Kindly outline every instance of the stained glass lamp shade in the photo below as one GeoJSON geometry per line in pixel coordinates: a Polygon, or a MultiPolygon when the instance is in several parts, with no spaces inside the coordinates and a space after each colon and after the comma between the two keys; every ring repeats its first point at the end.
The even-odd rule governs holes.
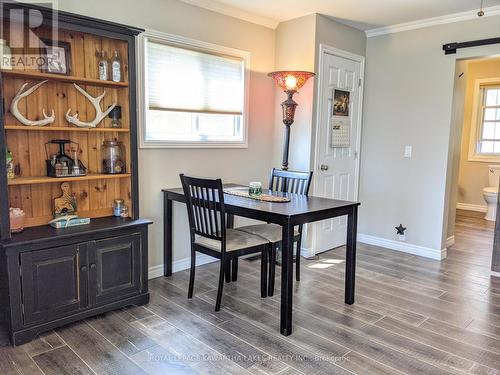
{"type": "Polygon", "coordinates": [[[268,76],[274,79],[277,85],[285,91],[291,90],[296,91],[300,89],[306,82],[307,80],[315,75],[314,73],[305,71],[276,71],[268,74],[268,76]]]}

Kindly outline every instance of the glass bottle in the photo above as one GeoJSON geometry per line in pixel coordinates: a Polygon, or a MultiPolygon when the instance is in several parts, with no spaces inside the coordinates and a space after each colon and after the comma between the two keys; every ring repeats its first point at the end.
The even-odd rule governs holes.
{"type": "Polygon", "coordinates": [[[119,56],[118,51],[114,51],[114,53],[113,57],[111,61],[112,81],[117,82],[121,82],[122,78],[121,75],[121,60],[119,56]]]}
{"type": "Polygon", "coordinates": [[[15,171],[13,159],[13,155],[11,151],[9,150],[7,150],[6,156],[7,178],[10,179],[14,179],[15,177],[15,171]]]}
{"type": "Polygon", "coordinates": [[[98,70],[99,80],[108,80],[109,78],[109,65],[108,61],[106,57],[106,53],[102,50],[99,55],[98,70]]]}

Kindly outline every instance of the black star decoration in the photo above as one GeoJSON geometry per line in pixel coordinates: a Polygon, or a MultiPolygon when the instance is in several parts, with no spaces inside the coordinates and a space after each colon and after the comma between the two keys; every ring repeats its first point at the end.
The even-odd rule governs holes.
{"type": "Polygon", "coordinates": [[[400,235],[404,235],[404,233],[407,228],[403,227],[403,225],[401,224],[397,227],[394,228],[397,230],[397,234],[400,235]]]}

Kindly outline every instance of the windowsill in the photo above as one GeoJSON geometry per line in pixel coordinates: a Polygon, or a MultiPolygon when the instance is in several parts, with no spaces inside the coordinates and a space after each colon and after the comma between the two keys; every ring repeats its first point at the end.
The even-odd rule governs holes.
{"type": "Polygon", "coordinates": [[[239,149],[248,148],[248,142],[180,142],[150,141],[142,141],[140,145],[140,149],[226,149],[239,149]]]}
{"type": "Polygon", "coordinates": [[[469,155],[468,160],[468,161],[475,162],[483,162],[496,163],[500,163],[500,154],[498,155],[491,155],[483,154],[485,155],[479,154],[475,154],[473,155],[469,155]]]}

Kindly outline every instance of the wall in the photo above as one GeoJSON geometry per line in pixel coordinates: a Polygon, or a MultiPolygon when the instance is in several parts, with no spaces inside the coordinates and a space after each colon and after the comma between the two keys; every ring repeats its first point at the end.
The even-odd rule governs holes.
{"type": "MultiPolygon", "coordinates": [[[[297,70],[314,71],[315,65],[315,35],[316,13],[280,23],[276,30],[276,43],[275,62],[276,70],[297,70]]],[[[294,95],[294,99],[299,105],[296,110],[295,120],[291,127],[289,162],[289,170],[308,170],[310,163],[309,155],[311,127],[313,112],[314,79],[309,79],[298,93],[294,95]]],[[[287,98],[280,88],[276,88],[275,99],[275,139],[274,166],[280,167],[282,163],[282,155],[284,131],[280,103],[287,98]]]]}
{"type": "MultiPolygon", "coordinates": [[[[94,17],[174,34],[251,52],[250,102],[249,125],[249,149],[175,149],[139,150],[140,208],[140,215],[156,222],[150,229],[149,263],[152,267],[163,263],[162,245],[162,188],[180,186],[179,173],[201,176],[219,176],[228,181],[246,184],[251,180],[267,181],[273,155],[275,92],[272,80],[265,75],[274,69],[275,61],[275,34],[274,30],[197,7],[175,0],[142,0],[139,5],[136,0],[59,0],[59,9],[94,17]]],[[[189,256],[189,238],[187,234],[187,217],[184,206],[174,205],[174,260],[179,261],[189,256]]]]}
{"type": "Polygon", "coordinates": [[[500,59],[487,59],[489,60],[468,61],[467,84],[463,109],[464,115],[459,176],[457,202],[462,203],[482,206],[486,205],[482,195],[482,188],[489,186],[488,179],[488,166],[491,162],[468,161],[469,146],[471,139],[471,129],[472,121],[476,121],[472,118],[473,106],[474,83],[476,79],[500,77],[500,59]]]}
{"type": "Polygon", "coordinates": [[[452,111],[452,117],[450,129],[450,149],[448,159],[449,166],[447,176],[449,183],[447,197],[448,195],[448,215],[447,236],[454,244],[454,237],[456,213],[456,207],[458,188],[458,179],[460,168],[461,147],[464,113],[465,94],[467,85],[468,67],[468,60],[457,60],[456,64],[452,111]]]}
{"type": "Polygon", "coordinates": [[[384,241],[391,241],[395,239],[394,227],[401,223],[408,228],[404,249],[438,258],[446,255],[441,251],[447,236],[448,206],[450,189],[448,167],[450,144],[450,131],[455,64],[457,58],[488,54],[493,50],[500,51],[499,45],[461,50],[458,54],[445,56],[441,48],[444,43],[455,41],[463,41],[495,37],[500,33],[500,17],[494,16],[487,18],[448,24],[368,38],[365,91],[360,200],[359,232],[384,241]],[[403,157],[404,145],[413,145],[413,156],[410,160],[403,157]]]}

